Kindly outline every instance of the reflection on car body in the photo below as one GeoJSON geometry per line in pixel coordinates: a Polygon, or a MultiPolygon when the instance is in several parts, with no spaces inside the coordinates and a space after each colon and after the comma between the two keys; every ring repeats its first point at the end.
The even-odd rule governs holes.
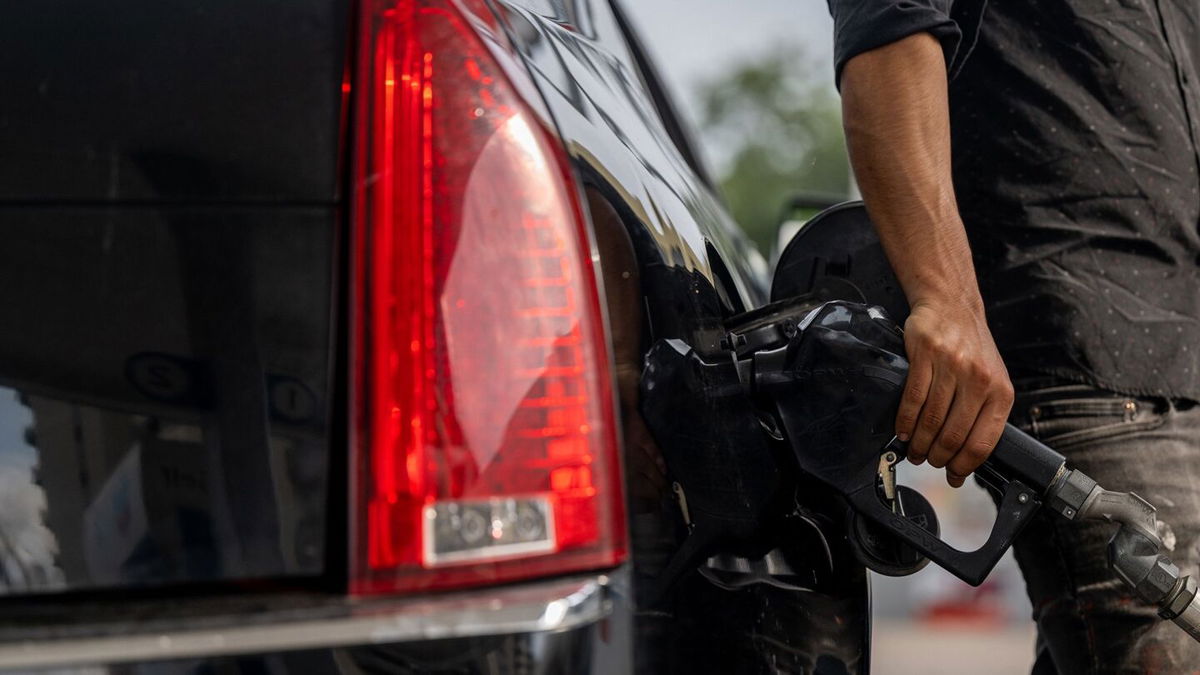
{"type": "Polygon", "coordinates": [[[766,264],[725,212],[636,37],[615,5],[603,0],[431,0],[254,2],[225,0],[181,11],[146,2],[117,14],[83,2],[10,8],[0,29],[9,54],[28,66],[14,74],[0,124],[0,232],[0,668],[142,666],[155,672],[570,672],[668,672],[710,667],[866,672],[866,595],[861,569],[815,571],[814,586],[720,583],[722,571],[685,570],[661,603],[661,573],[682,539],[684,525],[638,392],[643,360],[653,341],[677,336],[699,349],[717,350],[729,317],[766,301],[766,264]],[[407,149],[403,129],[433,129],[454,97],[441,86],[485,101],[509,95],[494,111],[471,107],[457,134],[483,133],[475,121],[519,113],[527,129],[504,140],[488,134],[461,180],[476,223],[455,230],[429,215],[429,240],[387,244],[387,214],[426,199],[431,213],[458,213],[439,198],[456,162],[418,154],[411,176],[434,175],[444,183],[409,183],[386,148],[407,149]],[[382,378],[420,352],[412,372],[433,407],[429,451],[384,463],[379,434],[407,403],[381,404],[382,378]],[[479,197],[521,176],[481,180],[488,152],[529,151],[501,158],[562,189],[558,208],[581,211],[580,258],[569,259],[570,224],[498,217],[537,199],[479,197]],[[408,348],[398,315],[411,266],[378,271],[427,244],[413,264],[463,256],[481,267],[450,271],[434,264],[412,284],[447,283],[411,321],[430,330],[408,348]],[[507,389],[498,361],[449,372],[484,351],[544,339],[521,387],[507,389]],[[487,262],[486,252],[513,246],[517,235],[530,238],[526,255],[558,256],[595,278],[487,262]],[[504,333],[520,323],[485,313],[507,303],[544,318],[545,336],[504,333]],[[414,502],[382,470],[445,479],[414,502]],[[504,418],[468,419],[466,411],[506,397],[515,402],[504,418]],[[483,514],[485,540],[512,546],[488,550],[465,528],[469,513],[483,514]],[[594,282],[596,302],[555,294],[559,284],[587,292],[594,282]],[[565,330],[548,317],[568,306],[578,321],[565,330]],[[391,69],[410,57],[424,67],[397,79],[391,69]],[[575,385],[611,394],[580,404],[575,385]],[[404,99],[416,72],[434,84],[404,99]],[[541,487],[504,492],[505,481],[536,480],[541,487]],[[470,313],[453,313],[481,295],[493,298],[470,313]],[[406,38],[428,51],[405,57],[406,38]],[[467,42],[434,39],[451,28],[467,42]],[[456,286],[453,277],[495,269],[456,286]]]}

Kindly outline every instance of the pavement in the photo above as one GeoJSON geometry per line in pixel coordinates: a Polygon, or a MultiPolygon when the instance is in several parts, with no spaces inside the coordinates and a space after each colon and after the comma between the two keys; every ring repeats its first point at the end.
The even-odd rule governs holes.
{"type": "Polygon", "coordinates": [[[1032,623],[1027,626],[1013,626],[981,627],[934,624],[895,620],[876,620],[873,626],[872,674],[879,675],[1022,675],[1029,673],[1033,659],[1034,631],[1032,623]]]}

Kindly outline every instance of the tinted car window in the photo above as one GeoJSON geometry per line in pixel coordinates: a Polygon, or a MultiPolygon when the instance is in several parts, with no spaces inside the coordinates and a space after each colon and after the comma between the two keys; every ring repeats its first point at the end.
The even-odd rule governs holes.
{"type": "Polygon", "coordinates": [[[321,207],[278,209],[200,208],[48,208],[0,209],[5,244],[0,247],[0,544],[0,595],[270,577],[315,575],[323,572],[329,428],[334,209],[321,207]]]}

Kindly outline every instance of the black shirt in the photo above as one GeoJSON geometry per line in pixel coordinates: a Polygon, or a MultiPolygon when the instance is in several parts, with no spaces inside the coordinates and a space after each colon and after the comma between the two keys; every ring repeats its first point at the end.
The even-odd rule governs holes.
{"type": "Polygon", "coordinates": [[[929,31],[941,41],[951,75],[950,98],[955,190],[971,244],[991,327],[1010,371],[1049,373],[1123,393],[1200,400],[1200,158],[1200,3],[1187,0],[957,0],[828,0],[835,23],[836,72],[855,54],[919,32],[929,31]]]}

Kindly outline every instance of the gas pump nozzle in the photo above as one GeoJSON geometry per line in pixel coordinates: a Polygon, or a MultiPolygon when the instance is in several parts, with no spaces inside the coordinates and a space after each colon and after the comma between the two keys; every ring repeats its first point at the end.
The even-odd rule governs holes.
{"type": "Polygon", "coordinates": [[[691,504],[692,535],[670,565],[675,573],[717,548],[763,541],[777,503],[769,495],[782,493],[786,474],[797,467],[848,502],[847,540],[859,560],[870,569],[893,576],[912,574],[930,560],[974,586],[981,583],[1039,508],[1046,507],[1067,520],[1102,519],[1119,525],[1108,545],[1108,564],[1138,595],[1200,642],[1200,601],[1195,580],[1185,575],[1166,557],[1154,507],[1136,494],[1108,491],[1079,471],[1070,469],[1062,455],[1010,425],[976,476],[998,495],[998,513],[986,543],[975,551],[962,552],[940,540],[935,510],[918,492],[896,482],[896,467],[908,449],[894,437],[894,419],[908,369],[900,322],[909,308],[862,203],[850,202],[827,209],[807,222],[779,256],[771,289],[773,303],[730,319],[718,353],[698,353],[679,340],[662,340],[649,352],[642,388],[645,416],[691,504]],[[787,466],[775,466],[775,449],[781,440],[787,466]],[[712,439],[713,448],[697,448],[695,439],[712,439]]]}
{"type": "MultiPolygon", "coordinates": [[[[976,551],[963,552],[948,545],[932,530],[897,507],[901,489],[895,486],[895,465],[907,450],[891,432],[908,367],[901,332],[881,308],[848,301],[831,301],[816,306],[799,304],[795,313],[771,308],[770,320],[750,322],[746,330],[731,333],[726,342],[740,365],[741,380],[756,401],[772,409],[801,469],[843,494],[856,514],[871,522],[875,538],[893,536],[973,586],[981,583],[1036,511],[1043,505],[1067,520],[1104,519],[1119,525],[1107,548],[1110,567],[1146,601],[1160,608],[1160,613],[1200,641],[1200,609],[1196,581],[1180,572],[1164,554],[1154,507],[1135,494],[1109,491],[1081,472],[1067,468],[1065,457],[1009,424],[994,451],[978,472],[980,479],[1000,495],[997,517],[986,543],[976,551]]],[[[909,490],[909,500],[924,498],[909,490]]],[[[873,568],[871,555],[863,562],[873,568]]]]}

